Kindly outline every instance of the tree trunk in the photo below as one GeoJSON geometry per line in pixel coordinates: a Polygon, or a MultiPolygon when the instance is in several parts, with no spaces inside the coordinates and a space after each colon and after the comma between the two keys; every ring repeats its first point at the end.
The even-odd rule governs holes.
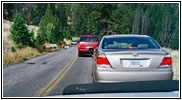
{"type": "Polygon", "coordinates": [[[168,22],[168,15],[166,15],[165,18],[165,24],[164,35],[163,42],[163,46],[166,47],[167,35],[167,33],[168,29],[167,31],[168,25],[167,26],[168,22]]]}
{"type": "Polygon", "coordinates": [[[149,24],[149,17],[148,10],[145,11],[144,20],[144,25],[143,34],[146,34],[144,35],[148,34],[149,24]]]}
{"type": "Polygon", "coordinates": [[[132,30],[132,34],[139,34],[140,20],[140,16],[141,18],[140,14],[140,10],[137,6],[137,8],[135,12],[135,16],[133,22],[132,30]]]}
{"type": "Polygon", "coordinates": [[[30,6],[31,5],[27,4],[25,9],[27,9],[25,11],[27,23],[27,25],[30,25],[30,6]]]}
{"type": "Polygon", "coordinates": [[[141,33],[143,36],[144,32],[145,20],[145,15],[143,15],[142,18],[142,26],[141,33]]]}

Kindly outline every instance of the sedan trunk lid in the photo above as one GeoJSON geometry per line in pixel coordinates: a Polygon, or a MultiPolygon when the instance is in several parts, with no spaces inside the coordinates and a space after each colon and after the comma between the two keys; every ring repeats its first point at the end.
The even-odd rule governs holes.
{"type": "Polygon", "coordinates": [[[80,48],[93,47],[95,49],[97,47],[98,43],[99,42],[80,42],[80,48]]]}
{"type": "Polygon", "coordinates": [[[106,50],[104,51],[106,56],[112,67],[116,70],[156,70],[160,65],[163,59],[166,54],[166,52],[160,49],[150,49],[146,50],[134,49],[132,50],[124,50],[120,51],[114,50],[106,50]]]}

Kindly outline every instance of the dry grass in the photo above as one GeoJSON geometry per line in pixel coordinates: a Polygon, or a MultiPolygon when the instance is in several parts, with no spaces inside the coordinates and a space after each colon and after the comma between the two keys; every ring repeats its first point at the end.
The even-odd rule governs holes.
{"type": "Polygon", "coordinates": [[[12,22],[5,20],[3,20],[3,45],[10,46],[8,47],[14,46],[14,44],[10,37],[10,30],[9,30],[12,23],[12,22]]]}
{"type": "MultiPolygon", "coordinates": [[[[10,64],[12,62],[19,61],[24,59],[28,59],[35,56],[42,54],[43,53],[39,53],[37,49],[29,47],[28,47],[21,49],[17,49],[16,52],[11,52],[10,48],[13,46],[14,48],[15,46],[15,45],[12,40],[10,36],[10,28],[12,24],[12,22],[5,20],[3,20],[3,64],[10,64]]],[[[38,28],[38,27],[30,25],[28,26],[27,26],[30,32],[32,29],[34,32],[34,36],[36,36],[38,28]]]]}
{"type": "Polygon", "coordinates": [[[3,64],[10,64],[11,62],[20,61],[24,59],[28,59],[34,57],[38,55],[41,55],[43,53],[39,53],[37,49],[29,47],[28,47],[21,49],[17,49],[17,51],[15,52],[4,52],[3,55],[3,64]]]}
{"type": "Polygon", "coordinates": [[[81,38],[79,37],[72,37],[72,40],[79,40],[81,38]]]}
{"type": "Polygon", "coordinates": [[[179,50],[173,50],[166,48],[163,49],[165,50],[171,54],[173,63],[172,64],[173,69],[174,73],[173,79],[175,80],[179,80],[179,50]]]}
{"type": "MultiPolygon", "coordinates": [[[[36,48],[26,47],[27,48],[18,49],[16,48],[16,52],[11,52],[11,47],[17,47],[16,46],[13,42],[10,36],[11,32],[10,34],[10,28],[13,23],[14,22],[11,22],[7,20],[3,20],[3,64],[9,64],[13,62],[20,61],[24,59],[28,59],[34,57],[38,55],[41,55],[49,52],[56,51],[54,50],[48,50],[50,51],[44,50],[43,46],[39,48],[35,49],[36,48]]],[[[38,29],[38,27],[31,25],[25,25],[27,26],[29,31],[34,31],[34,38],[36,37],[38,29]]],[[[56,49],[57,50],[61,49],[62,47],[62,43],[57,43],[60,44],[56,49]]]]}

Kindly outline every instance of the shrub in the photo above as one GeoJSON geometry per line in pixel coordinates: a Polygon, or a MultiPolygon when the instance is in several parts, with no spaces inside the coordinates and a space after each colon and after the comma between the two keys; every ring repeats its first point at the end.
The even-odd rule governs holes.
{"type": "Polygon", "coordinates": [[[59,40],[57,44],[59,48],[63,48],[62,47],[64,44],[64,42],[60,40],[60,42],[59,40]]]}
{"type": "Polygon", "coordinates": [[[29,33],[29,31],[27,27],[25,25],[25,21],[24,16],[20,13],[16,13],[13,18],[13,24],[12,24],[10,29],[11,35],[12,40],[17,44],[20,44],[24,46],[32,46],[33,42],[31,39],[31,38],[33,34],[31,33],[29,33]]]}
{"type": "Polygon", "coordinates": [[[62,33],[64,38],[71,40],[72,40],[72,37],[71,32],[65,29],[62,31],[62,33]]]}
{"type": "Polygon", "coordinates": [[[19,49],[26,47],[21,43],[17,44],[16,43],[16,48],[20,48],[19,49]]]}
{"type": "Polygon", "coordinates": [[[27,48],[17,49],[16,52],[7,52],[3,53],[3,64],[10,64],[12,62],[18,61],[31,58],[36,56],[39,55],[40,55],[40,54],[37,49],[29,47],[25,47],[27,48]]]}
{"type": "Polygon", "coordinates": [[[40,53],[43,53],[45,50],[43,45],[39,45],[38,44],[37,49],[40,53]]]}
{"type": "Polygon", "coordinates": [[[16,52],[16,48],[12,46],[11,48],[11,52],[16,52]]]}
{"type": "Polygon", "coordinates": [[[42,19],[41,20],[39,24],[39,28],[37,34],[36,40],[36,44],[41,45],[45,43],[46,39],[46,33],[45,35],[46,31],[46,27],[42,19]]]}
{"type": "Polygon", "coordinates": [[[52,24],[50,23],[48,24],[46,29],[48,30],[46,30],[47,36],[47,42],[50,43],[56,43],[56,38],[54,28],[55,30],[55,26],[52,24]]]}

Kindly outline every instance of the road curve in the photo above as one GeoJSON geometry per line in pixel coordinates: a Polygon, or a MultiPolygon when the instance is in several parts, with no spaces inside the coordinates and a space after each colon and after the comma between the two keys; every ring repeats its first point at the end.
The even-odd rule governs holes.
{"type": "Polygon", "coordinates": [[[92,58],[90,57],[77,57],[77,46],[72,46],[68,49],[63,49],[53,52],[47,54],[42,56],[36,57],[26,61],[8,66],[8,67],[3,68],[3,97],[36,97],[47,96],[58,95],[62,94],[63,89],[68,85],[73,84],[86,83],[90,83],[92,82],[91,71],[91,67],[92,61],[91,63],[92,58]]]}

